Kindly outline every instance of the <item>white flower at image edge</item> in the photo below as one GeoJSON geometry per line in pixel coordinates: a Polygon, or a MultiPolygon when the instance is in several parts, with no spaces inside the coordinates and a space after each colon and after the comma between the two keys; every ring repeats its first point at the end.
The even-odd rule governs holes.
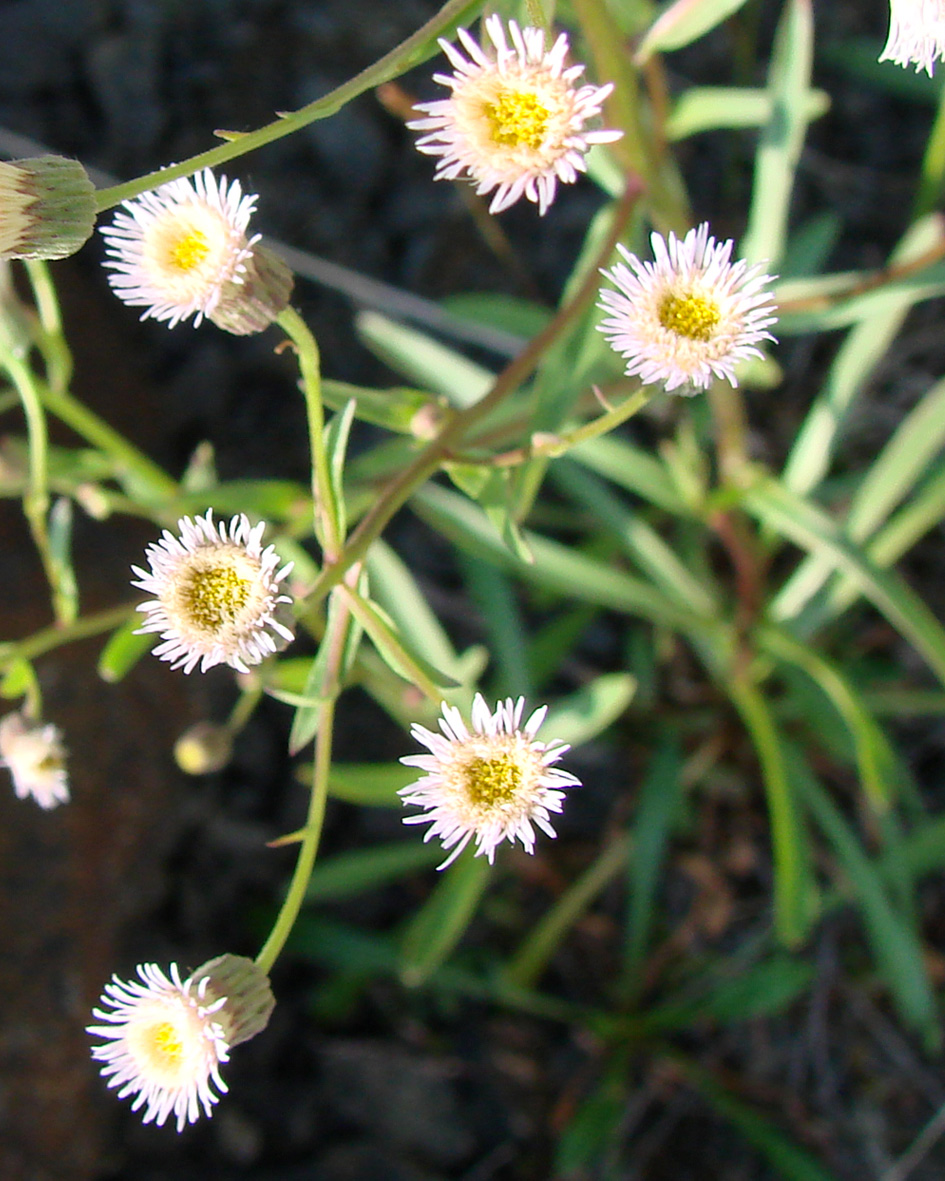
{"type": "Polygon", "coordinates": [[[935,60],[945,60],[945,0],[891,0],[890,23],[888,39],[878,61],[890,60],[904,67],[914,65],[917,73],[922,69],[932,76],[935,60]]]}
{"type": "Polygon", "coordinates": [[[445,850],[453,850],[439,869],[452,863],[474,837],[477,856],[485,855],[491,864],[498,845],[504,840],[519,841],[529,853],[534,853],[535,826],[554,838],[549,813],[561,813],[565,787],[580,786],[580,780],[553,765],[571,748],[557,739],[546,744],[535,737],[548,709],[541,706],[521,725],[525,698],[501,700],[492,713],[480,693],[473,701],[470,728],[457,708],[443,704],[439,735],[416,723],[411,728],[411,735],[431,753],[402,757],[401,763],[425,771],[425,776],[399,791],[404,803],[425,809],[422,814],[405,817],[405,824],[431,824],[423,840],[439,839],[445,850]]]}
{"type": "Polygon", "coordinates": [[[176,1117],[178,1133],[204,1113],[210,1117],[213,1106],[227,1089],[219,1073],[219,1064],[227,1062],[229,1049],[222,1024],[215,1017],[226,1002],[225,996],[208,1003],[204,998],[209,978],[181,980],[177,966],[172,963],[169,977],[155,964],[142,964],[136,969],[141,981],[123,982],[116,976],[106,985],[100,1003],[107,1007],[93,1009],[93,1016],[106,1024],[87,1026],[87,1032],[107,1040],[91,1049],[93,1058],[104,1064],[100,1070],[110,1088],[119,1088],[118,1098],[135,1096],[131,1110],[144,1109],[143,1121],[163,1125],[171,1113],[176,1117]]]}
{"type": "Polygon", "coordinates": [[[757,344],[775,339],[767,330],[776,320],[774,298],[768,287],[774,281],[759,265],[751,266],[743,260],[732,262],[733,241],[715,242],[705,222],[680,240],[671,232],[666,239],[654,232],[650,237],[655,261],[643,261],[619,245],[624,261],[601,273],[616,285],[617,290],[601,289],[599,306],[610,315],[598,325],[613,349],[626,359],[625,372],[647,384],[662,383],[666,390],[689,394],[708,388],[714,378],[723,378],[736,385],[735,365],[750,357],[763,357],[757,344]]]}
{"type": "Polygon", "coordinates": [[[293,633],[278,617],[284,604],[292,603],[291,596],[280,593],[280,584],[292,569],[292,562],[281,567],[274,546],[262,547],[263,522],[252,527],[244,513],[232,518],[229,524],[213,524],[211,509],[205,516],[178,520],[179,538],[165,530],[160,541],[149,546],[145,553],[151,570],[131,567],[138,578],[131,583],[155,597],[137,608],[148,616],[138,633],[159,632],[163,642],[154,648],[154,654],[189,673],[199,664],[202,672],[222,662],[244,673],[293,639],[293,633]]]}
{"type": "Polygon", "coordinates": [[[509,43],[501,17],[493,15],[483,23],[494,50],[487,53],[465,29],[458,29],[457,36],[467,56],[446,40],[438,41],[456,72],[434,75],[434,80],[452,91],[450,98],[415,105],[426,117],[408,122],[408,128],[426,133],[416,142],[419,152],[440,157],[434,179],[470,178],[480,195],[495,191],[489,207],[492,214],[506,209],[523,196],[537,205],[543,215],[554,199],[558,182],[573,183],[586,168],[584,157],[591,145],[615,141],[623,133],[611,130],[584,130],[584,124],[600,115],[601,105],[614,86],[574,85],[584,72],[584,65],[567,65],[568,39],[563,32],[546,52],[544,30],[508,22],[509,43]]]}
{"type": "Polygon", "coordinates": [[[246,232],[258,197],[243,194],[239,180],[228,184],[226,176],[217,180],[208,168],[191,177],[174,180],[123,203],[124,212],[117,212],[111,225],[102,228],[108,255],[109,283],[124,304],[146,308],[141,317],[167,321],[170,328],[194,315],[195,326],[214,311],[227,284],[241,284],[246,264],[259,235],[247,240],[246,232]]]}
{"type": "Polygon", "coordinates": [[[31,797],[45,810],[69,801],[70,797],[61,730],[53,724],[33,724],[17,711],[0,719],[0,765],[8,769],[12,777],[15,795],[20,799],[31,797]]]}

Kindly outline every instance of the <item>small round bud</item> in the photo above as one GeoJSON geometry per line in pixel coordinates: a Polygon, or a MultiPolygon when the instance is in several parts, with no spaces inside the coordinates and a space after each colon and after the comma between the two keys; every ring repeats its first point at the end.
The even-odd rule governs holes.
{"type": "Polygon", "coordinates": [[[232,753],[232,738],[226,727],[207,722],[199,722],[190,727],[179,737],[174,747],[174,757],[179,767],[187,774],[195,776],[208,774],[221,770],[229,763],[232,753]]]}
{"type": "Polygon", "coordinates": [[[223,286],[218,304],[208,313],[208,317],[217,327],[236,335],[248,335],[260,332],[270,325],[288,304],[294,284],[293,273],[280,257],[257,241],[244,263],[244,270],[223,286]]]}
{"type": "Polygon", "coordinates": [[[0,163],[0,259],[59,259],[75,253],[91,235],[96,217],[94,187],[82,165],[77,161],[55,156],[0,163]]]}

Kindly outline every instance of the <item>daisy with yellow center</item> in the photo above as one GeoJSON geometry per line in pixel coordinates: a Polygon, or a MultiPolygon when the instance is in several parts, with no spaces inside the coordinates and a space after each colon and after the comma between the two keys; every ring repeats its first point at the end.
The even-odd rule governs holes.
{"type": "Polygon", "coordinates": [[[601,272],[615,283],[617,290],[602,289],[599,306],[610,315],[598,326],[614,349],[626,359],[626,375],[638,376],[644,384],[662,383],[666,390],[690,395],[707,388],[715,378],[724,378],[736,386],[735,365],[751,356],[760,357],[759,342],[776,339],[766,330],[776,321],[773,296],[768,288],[773,280],[760,266],[751,266],[743,260],[731,263],[733,241],[719,243],[710,235],[707,222],[678,239],[671,232],[666,240],[658,232],[651,235],[654,262],[645,262],[618,245],[626,262],[601,272]]]}
{"type": "Polygon", "coordinates": [[[522,726],[524,699],[499,701],[493,714],[479,693],[473,701],[470,729],[457,708],[444,704],[439,722],[442,735],[414,723],[410,734],[431,753],[407,756],[399,761],[426,772],[424,776],[400,791],[404,803],[425,809],[422,814],[405,817],[405,824],[431,824],[423,839],[439,838],[445,850],[452,850],[440,870],[452,863],[475,836],[476,856],[485,855],[491,864],[498,844],[518,839],[529,853],[534,852],[535,826],[554,838],[549,813],[561,813],[565,788],[581,784],[573,775],[553,766],[570,747],[556,740],[546,744],[535,737],[548,708],[537,709],[522,726]]]}
{"type": "Polygon", "coordinates": [[[248,225],[257,200],[256,195],[244,195],[238,179],[229,184],[225,176],[217,180],[208,168],[190,178],[177,179],[122,204],[125,211],[116,213],[113,223],[102,230],[107,244],[109,283],[125,304],[146,308],[141,317],[166,321],[170,327],[193,316],[195,325],[212,314],[228,290],[242,284],[259,235],[247,239],[248,225]]]}
{"type": "Polygon", "coordinates": [[[0,722],[0,766],[4,766],[10,771],[16,797],[22,799],[32,797],[44,810],[52,809],[61,803],[68,802],[70,798],[61,730],[53,724],[34,724],[19,711],[6,715],[0,722]]]}
{"type": "Polygon", "coordinates": [[[185,517],[178,521],[179,538],[165,530],[160,541],[149,546],[145,554],[151,570],[132,567],[138,577],[132,584],[156,597],[137,608],[148,616],[139,633],[159,632],[163,641],[154,650],[154,654],[189,673],[200,663],[201,672],[223,662],[243,673],[293,639],[293,634],[282,618],[292,597],[280,592],[280,584],[292,569],[292,562],[281,567],[273,546],[262,548],[263,522],[252,527],[244,513],[232,518],[229,524],[214,524],[210,509],[204,517],[185,517]]]}
{"type": "Polygon", "coordinates": [[[434,74],[434,80],[452,91],[450,98],[415,106],[426,117],[409,122],[406,126],[425,133],[417,142],[418,151],[439,157],[435,179],[469,178],[480,195],[494,192],[489,211],[501,212],[523,196],[537,205],[543,215],[554,199],[558,182],[573,183],[586,167],[584,158],[591,144],[612,142],[623,133],[610,130],[584,130],[584,125],[601,114],[601,105],[614,86],[574,85],[584,72],[584,65],[567,66],[568,40],[563,32],[546,52],[544,30],[508,22],[508,35],[500,17],[494,14],[483,23],[493,48],[486,53],[468,32],[460,28],[456,34],[467,56],[445,39],[438,42],[456,71],[452,75],[434,74]]]}
{"type": "Polygon", "coordinates": [[[914,63],[916,72],[924,69],[931,77],[936,60],[945,60],[945,0],[891,0],[890,28],[887,41],[879,60],[890,60],[904,67],[914,63]]]}
{"type": "Polygon", "coordinates": [[[143,1123],[154,1122],[160,1127],[173,1112],[179,1133],[187,1122],[194,1123],[204,1112],[208,1117],[227,1088],[219,1073],[220,1064],[228,1062],[230,1049],[265,1029],[275,1004],[267,976],[251,959],[227,954],[208,961],[182,982],[177,964],[170,965],[168,976],[154,963],[137,966],[138,980],[125,982],[113,975],[92,1015],[104,1024],[87,1027],[87,1032],[106,1040],[92,1048],[92,1057],[103,1064],[101,1071],[109,1088],[119,1088],[118,1098],[133,1096],[132,1111],[144,1108],[143,1123]]]}
{"type": "Polygon", "coordinates": [[[171,964],[169,977],[155,964],[142,964],[136,969],[141,981],[122,982],[116,975],[105,987],[101,1003],[109,1008],[93,1009],[93,1017],[108,1024],[91,1026],[86,1031],[108,1040],[92,1049],[93,1058],[105,1064],[101,1071],[111,1089],[119,1086],[118,1098],[134,1095],[132,1110],[144,1109],[143,1122],[162,1126],[171,1113],[176,1117],[178,1133],[187,1122],[196,1122],[202,1111],[208,1116],[226,1088],[218,1068],[228,1060],[229,1046],[218,1015],[227,997],[207,997],[208,975],[197,981],[192,977],[182,982],[177,965],[171,964]]]}

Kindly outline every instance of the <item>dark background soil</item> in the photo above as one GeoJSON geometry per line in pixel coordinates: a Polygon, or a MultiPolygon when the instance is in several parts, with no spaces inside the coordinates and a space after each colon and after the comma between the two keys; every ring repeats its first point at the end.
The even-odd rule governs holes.
{"type": "MultiPolygon", "coordinates": [[[[311,1009],[320,970],[287,956],[274,972],[278,1005],[269,1031],[237,1051],[225,1075],[232,1091],[213,1117],[183,1134],[148,1127],[107,1093],[89,1057],[83,1026],[105,979],[144,960],[195,965],[223,950],[253,954],[259,943],[251,914],[279,901],[292,854],[265,849],[265,841],[299,826],[305,798],[285,754],[287,710],[267,703],[240,738],[231,767],[210,779],[185,780],[172,762],[170,740],[194,720],[224,716],[233,696],[227,672],[185,678],[147,659],[117,688],[95,676],[96,643],[61,650],[40,663],[48,714],[69,736],[74,803],[47,815],[0,790],[0,1177],[5,1181],[156,1181],[207,1178],[285,1181],[544,1181],[556,1136],[593,1071],[597,1048],[586,1033],[463,1002],[447,1005],[381,980],[347,1016],[318,1021],[311,1009]]],[[[14,0],[0,5],[0,126],[124,179],[205,149],[214,128],[251,129],[330,90],[414,30],[437,6],[418,0],[14,0]]],[[[465,290],[503,290],[555,300],[599,197],[588,184],[568,189],[541,223],[529,207],[501,218],[527,276],[516,274],[484,245],[456,188],[438,184],[396,120],[368,94],[337,115],[229,167],[259,198],[258,229],[301,248],[430,298],[465,290]]],[[[111,296],[96,241],[56,270],[76,359],[76,390],[94,409],[177,474],[200,441],[213,441],[220,475],[307,477],[304,422],[290,367],[273,353],[273,335],[238,341],[212,329],[142,324],[111,296]]],[[[827,1160],[839,1180],[877,1176],[945,1099],[939,1064],[922,1060],[874,998],[845,984],[840,961],[850,923],[841,917],[824,926],[817,945],[818,982],[808,1006],[783,1021],[718,1035],[712,1060],[752,1063],[753,1094],[827,1160]]],[[[931,116],[930,108],[884,97],[822,63],[817,74],[836,101],[804,155],[796,202],[799,219],[828,204],[844,217],[834,266],[877,265],[899,234],[931,116]]],[[[626,1116],[636,1144],[632,1176],[652,1181],[714,1178],[749,1181],[775,1175],[742,1140],[654,1064],[639,1064],[639,1102],[626,1116]]],[[[574,876],[593,851],[596,821],[615,792],[632,801],[639,749],[626,735],[569,763],[591,785],[541,871],[511,855],[513,873],[574,876]]],[[[848,447],[867,454],[888,434],[902,403],[943,371],[938,306],[918,310],[869,413],[853,423],[848,447]]],[[[723,234],[740,232],[750,174],[751,137],[708,136],[686,146],[681,155],[697,212],[723,234]]],[[[87,611],[125,598],[128,570],[153,532],[136,521],[81,522],[77,534],[77,566],[87,611]]],[[[13,501],[0,506],[2,633],[24,636],[49,620],[40,570],[13,501]]],[[[294,300],[318,335],[326,375],[358,383],[390,379],[357,342],[347,299],[301,280],[294,300]]],[[[783,346],[788,379],[775,415],[763,414],[764,446],[776,457],[788,442],[833,345],[800,341],[783,346]]],[[[447,555],[406,520],[394,532],[450,627],[467,617],[447,555]]],[[[366,700],[353,696],[341,712],[339,758],[395,758],[405,740],[366,700]]],[[[727,82],[738,38],[723,30],[671,61],[674,84],[727,82]]],[[[328,850],[398,836],[399,816],[335,806],[328,817],[328,850]]],[[[823,41],[885,33],[885,3],[818,5],[823,41]]],[[[384,927],[423,898],[429,880],[419,876],[407,889],[358,904],[346,917],[384,927]]],[[[572,996],[609,968],[591,927],[576,961],[558,969],[572,996]]],[[[932,1156],[912,1175],[919,1181],[945,1176],[945,1158],[932,1156]]],[[[425,70],[402,82],[410,93],[433,93],[425,70]]],[[[919,735],[932,765],[940,759],[940,735],[919,735]]],[[[767,30],[779,6],[762,0],[762,27],[767,30]]],[[[760,83],[764,65],[742,65],[760,83]]],[[[934,590],[940,561],[925,576],[934,590]]]]}

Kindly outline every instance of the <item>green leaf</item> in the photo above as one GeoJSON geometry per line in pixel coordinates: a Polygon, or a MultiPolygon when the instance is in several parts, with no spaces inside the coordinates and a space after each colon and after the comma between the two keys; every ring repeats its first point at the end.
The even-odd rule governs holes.
{"type": "Polygon", "coordinates": [[[58,497],[49,512],[48,526],[49,566],[57,621],[62,625],[69,625],[76,620],[79,610],[79,595],[72,559],[72,526],[73,520],[72,503],[67,497],[58,497]]]}
{"type": "Polygon", "coordinates": [[[606,1072],[598,1084],[581,1103],[562,1133],[556,1150],[554,1176],[558,1178],[589,1175],[588,1171],[599,1163],[608,1146],[619,1134],[626,1116],[628,1100],[627,1068],[621,1054],[617,1060],[606,1072]]]}
{"type": "Polygon", "coordinates": [[[324,443],[329,465],[330,488],[329,493],[332,502],[327,507],[334,521],[336,535],[340,538],[344,537],[347,526],[347,518],[344,493],[344,468],[348,442],[356,407],[355,399],[351,399],[345,405],[343,409],[334,415],[324,429],[324,443]]]}
{"type": "Polygon", "coordinates": [[[418,415],[429,413],[435,406],[428,393],[411,388],[401,387],[378,389],[361,387],[342,382],[322,379],[322,393],[325,404],[332,409],[339,410],[350,401],[354,400],[356,417],[361,420],[401,434],[413,435],[418,415]]]}
{"type": "Polygon", "coordinates": [[[454,679],[459,677],[459,659],[450,640],[420,589],[410,570],[393,549],[382,540],[377,540],[369,549],[366,560],[373,600],[393,623],[401,635],[408,636],[412,649],[432,666],[454,679]]]}
{"type": "Polygon", "coordinates": [[[488,645],[496,665],[495,688],[497,696],[533,696],[526,640],[527,630],[511,580],[504,573],[488,563],[473,561],[460,551],[457,557],[464,581],[473,603],[477,606],[488,637],[488,645]]]}
{"type": "Polygon", "coordinates": [[[774,925],[779,939],[789,947],[799,945],[809,933],[816,911],[816,891],[811,871],[808,842],[787,769],[783,745],[770,710],[762,694],[746,680],[734,677],[725,685],[751,736],[761,767],[767,800],[770,824],[774,867],[774,925]]]}
{"type": "MultiPolygon", "coordinates": [[[[679,141],[698,133],[718,129],[733,129],[758,127],[770,122],[774,112],[773,98],[769,90],[714,86],[704,87],[692,86],[683,91],[674,104],[666,123],[665,131],[669,141],[679,141]]],[[[803,97],[803,115],[806,122],[811,122],[825,114],[830,108],[830,98],[826,91],[811,89],[803,97]]]]}
{"type": "MultiPolygon", "coordinates": [[[[801,547],[822,557],[853,580],[860,590],[902,635],[909,640],[939,678],[945,683],[945,631],[925,604],[900,577],[875,565],[860,548],[850,542],[828,516],[808,502],[794,495],[775,480],[768,478],[758,482],[746,493],[743,502],[745,508],[801,547]]],[[[779,596],[772,602],[770,610],[773,617],[780,620],[788,617],[793,607],[779,596]]]]}
{"type": "Polygon", "coordinates": [[[439,688],[456,688],[458,683],[446,673],[433,665],[414,649],[411,638],[400,633],[396,625],[378,606],[349,588],[343,588],[351,612],[371,640],[382,659],[397,674],[420,689],[428,697],[437,698],[439,688]]]}
{"type": "Polygon", "coordinates": [[[506,981],[517,987],[530,988],[534,986],[570,930],[593,902],[598,895],[625,866],[630,848],[628,838],[622,837],[613,841],[603,849],[596,859],[544,914],[507,963],[503,975],[506,981]]]}
{"type": "Polygon", "coordinates": [[[636,680],[626,672],[600,675],[574,693],[555,702],[549,709],[542,726],[544,732],[572,746],[579,746],[597,737],[625,712],[632,700],[636,689],[636,680]]]}
{"type": "Polygon", "coordinates": [[[749,261],[776,268],[784,253],[790,205],[796,170],[808,125],[804,102],[810,88],[813,53],[813,21],[810,0],[787,0],[777,27],[768,76],[768,90],[771,97],[772,114],[763,131],[757,151],[752,201],[747,230],[739,252],[749,261]]]}
{"type": "Polygon", "coordinates": [[[375,312],[361,312],[356,319],[357,332],[371,350],[394,369],[424,388],[443,395],[456,407],[465,408],[480,400],[494,384],[495,374],[470,361],[461,354],[435,341],[431,337],[397,323],[375,312]]]}
{"type": "Polygon", "coordinates": [[[852,884],[875,959],[905,1024],[921,1034],[929,1051],[939,1048],[941,1037],[936,1004],[922,954],[922,949],[913,927],[903,914],[894,909],[876,870],[849,826],[811,771],[800,751],[794,747],[790,763],[792,781],[818,826],[832,846],[852,884]]]}
{"type": "MultiPolygon", "coordinates": [[[[846,415],[879,361],[900,329],[907,313],[915,300],[914,291],[902,287],[871,315],[853,328],[832,361],[826,382],[815,399],[797,436],[784,470],[783,481],[793,491],[805,495],[818,485],[829,469],[846,415]]],[[[907,263],[924,255],[942,240],[942,226],[939,217],[928,217],[911,226],[890,256],[890,266],[907,263]]]]}
{"type": "Polygon", "coordinates": [[[552,319],[553,312],[540,304],[505,294],[474,292],[448,296],[443,301],[443,306],[455,315],[522,337],[522,347],[530,339],[540,333],[552,319]]]}
{"type": "Polygon", "coordinates": [[[344,682],[355,660],[362,636],[362,627],[351,616],[346,598],[347,588],[336,588],[329,597],[327,619],[324,636],[316,656],[311,665],[301,696],[306,703],[296,708],[289,739],[289,752],[294,755],[312,740],[317,732],[323,702],[337,695],[337,687],[344,682]],[[342,646],[341,659],[335,665],[335,652],[337,644],[342,646]]]}
{"type": "Polygon", "coordinates": [[[134,634],[143,622],[139,613],[133,613],[131,617],[120,627],[113,632],[103,648],[98,660],[98,674],[105,682],[116,683],[122,680],[144,654],[149,651],[155,641],[154,633],[134,634]]]}
{"type": "Polygon", "coordinates": [[[689,515],[688,505],[680,496],[676,484],[663,461],[651,452],[622,439],[606,436],[581,443],[569,451],[569,458],[656,506],[678,515],[689,515]]]}
{"type": "Polygon", "coordinates": [[[468,848],[445,872],[424,904],[411,920],[404,934],[400,951],[400,978],[406,986],[415,987],[424,983],[446,959],[462,937],[470,922],[490,880],[492,867],[484,856],[476,858],[468,848]]]}
{"type": "Polygon", "coordinates": [[[747,0],[672,0],[662,11],[640,42],[636,57],[638,62],[644,62],[654,53],[679,49],[695,41],[739,10],[747,0]]]}
{"type": "MultiPolygon", "coordinates": [[[[328,792],[331,797],[350,803],[361,805],[399,808],[403,806],[397,791],[415,781],[417,774],[415,770],[399,763],[387,764],[359,764],[333,763],[329,776],[328,792]]],[[[311,782],[311,776],[309,772],[307,782],[311,782]]],[[[300,768],[300,774],[306,774],[304,770],[300,768]]]]}
{"type": "Polygon", "coordinates": [[[671,829],[678,816],[682,797],[681,756],[678,741],[674,738],[664,738],[656,749],[641,787],[632,833],[634,854],[630,860],[628,877],[627,938],[624,966],[624,991],[635,991],[640,982],[640,974],[648,946],[655,913],[655,903],[671,829]]]}
{"type": "Polygon", "coordinates": [[[836,1181],[811,1154],[796,1145],[771,1123],[750,1106],[732,1095],[714,1080],[709,1073],[694,1064],[674,1055],[673,1062],[716,1111],[733,1124],[750,1143],[762,1153],[783,1181],[836,1181]]]}
{"type": "Polygon", "coordinates": [[[347,898],[388,884],[424,868],[431,868],[443,858],[441,847],[407,840],[356,850],[317,861],[306,889],[305,899],[307,903],[347,898]]]}
{"type": "Polygon", "coordinates": [[[0,683],[0,696],[6,699],[14,699],[23,696],[32,690],[38,689],[38,683],[35,671],[31,663],[20,657],[13,659],[7,668],[0,683]]]}

